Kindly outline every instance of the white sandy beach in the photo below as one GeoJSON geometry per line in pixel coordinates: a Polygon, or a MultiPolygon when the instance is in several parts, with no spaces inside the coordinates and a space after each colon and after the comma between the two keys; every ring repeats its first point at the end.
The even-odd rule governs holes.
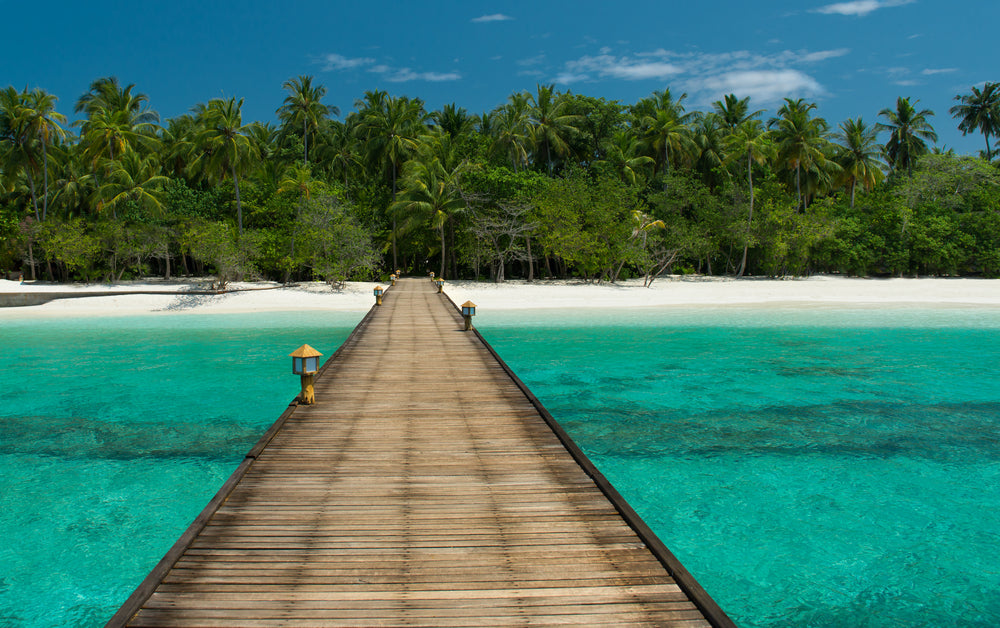
{"type": "MultiPolygon", "coordinates": [[[[675,276],[658,279],[651,288],[644,288],[639,280],[600,285],[571,281],[510,281],[503,283],[460,281],[446,283],[445,291],[459,305],[469,299],[483,309],[496,310],[554,308],[599,308],[697,306],[893,306],[922,305],[1000,307],[1000,280],[968,279],[863,279],[823,276],[784,280],[675,276]]],[[[231,283],[231,293],[199,295],[186,293],[209,288],[211,279],[167,282],[155,280],[114,284],[56,284],[0,280],[0,293],[59,293],[132,292],[137,294],[61,298],[41,305],[0,308],[0,318],[96,316],[126,316],[148,314],[221,313],[308,310],[366,311],[372,306],[375,283],[353,282],[338,290],[319,282],[287,287],[272,283],[231,283]],[[150,290],[172,294],[139,294],[150,290]]]]}

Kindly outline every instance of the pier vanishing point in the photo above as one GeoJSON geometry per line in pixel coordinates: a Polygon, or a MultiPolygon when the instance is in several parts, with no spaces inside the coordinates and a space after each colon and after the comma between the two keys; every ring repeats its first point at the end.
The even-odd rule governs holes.
{"type": "Polygon", "coordinates": [[[316,405],[290,405],[183,535],[109,622],[108,626],[734,626],[731,621],[599,472],[476,331],[463,332],[463,320],[453,303],[426,279],[400,279],[321,369],[315,383],[316,405]]]}

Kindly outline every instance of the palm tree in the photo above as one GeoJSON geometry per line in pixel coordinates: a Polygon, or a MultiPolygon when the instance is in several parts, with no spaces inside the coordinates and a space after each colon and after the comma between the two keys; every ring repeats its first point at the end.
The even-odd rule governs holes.
{"type": "Polygon", "coordinates": [[[599,160],[594,164],[608,164],[624,182],[630,185],[635,185],[638,179],[638,171],[645,166],[651,166],[655,164],[654,158],[639,154],[640,144],[635,135],[625,129],[619,129],[612,137],[606,148],[606,155],[604,160],[599,160]]]}
{"type": "Polygon", "coordinates": [[[663,90],[658,92],[654,92],[649,96],[639,100],[636,104],[631,107],[632,114],[635,122],[641,126],[642,119],[648,117],[655,117],[656,111],[667,111],[677,118],[684,118],[685,109],[683,102],[688,98],[686,93],[681,94],[678,98],[674,99],[669,88],[663,90]]]}
{"type": "Polygon", "coordinates": [[[966,95],[957,95],[953,98],[961,103],[950,108],[951,117],[961,119],[957,128],[963,132],[963,136],[976,130],[983,134],[986,142],[986,161],[993,159],[989,140],[991,135],[1000,135],[1000,83],[986,82],[981,91],[976,86],[971,87],[971,93],[966,95]]]}
{"type": "Polygon", "coordinates": [[[758,118],[765,110],[750,111],[750,98],[746,97],[740,100],[735,94],[729,94],[724,97],[724,101],[717,101],[713,102],[713,111],[720,116],[723,127],[730,133],[745,122],[749,120],[758,118]]]}
{"type": "Polygon", "coordinates": [[[195,157],[197,149],[195,141],[199,129],[197,120],[191,114],[184,114],[167,120],[167,125],[159,131],[162,148],[161,155],[162,166],[164,173],[176,178],[185,178],[190,180],[189,162],[195,157]]]}
{"type": "Polygon", "coordinates": [[[878,129],[867,125],[859,118],[846,120],[840,126],[841,131],[832,136],[840,143],[841,149],[838,160],[842,168],[847,184],[850,188],[851,208],[855,206],[855,194],[859,181],[867,192],[884,179],[881,158],[882,150],[877,140],[878,129]]]}
{"type": "Polygon", "coordinates": [[[466,207],[458,189],[458,176],[461,165],[449,172],[438,158],[433,157],[428,160],[415,159],[408,162],[403,181],[403,189],[398,200],[392,206],[393,215],[404,215],[401,231],[409,231],[428,219],[433,228],[437,229],[440,236],[440,248],[441,256],[440,277],[444,278],[446,266],[445,234],[447,225],[453,216],[466,207]]]}
{"type": "Polygon", "coordinates": [[[25,112],[31,135],[41,142],[42,156],[43,163],[42,168],[44,181],[43,194],[43,208],[41,219],[46,220],[49,198],[49,169],[47,148],[52,140],[65,138],[65,132],[58,124],[66,122],[66,117],[62,114],[55,111],[55,103],[58,98],[40,89],[35,89],[25,98],[27,110],[25,112]]]}
{"type": "Polygon", "coordinates": [[[826,134],[828,126],[824,118],[810,118],[810,111],[816,107],[816,103],[806,103],[801,99],[785,98],[785,104],[778,110],[778,116],[769,120],[768,127],[774,129],[779,161],[795,172],[795,179],[797,198],[797,209],[804,210],[801,177],[803,170],[811,171],[821,169],[826,163],[826,134]]]}
{"type": "Polygon", "coordinates": [[[547,164],[547,170],[551,174],[554,168],[553,154],[564,156],[570,152],[569,140],[578,133],[576,126],[580,121],[581,116],[567,113],[567,101],[555,89],[554,84],[548,85],[537,84],[537,95],[527,95],[532,106],[529,113],[530,134],[534,148],[536,165],[543,161],[547,164]]]}
{"type": "Polygon", "coordinates": [[[466,109],[458,107],[455,103],[444,105],[440,111],[436,111],[430,114],[430,118],[434,121],[436,125],[449,135],[453,139],[471,133],[475,127],[475,118],[469,115],[466,109]]]}
{"type": "MultiPolygon", "coordinates": [[[[417,149],[417,138],[420,134],[427,116],[421,100],[404,97],[392,98],[383,91],[366,91],[364,99],[355,103],[358,109],[355,135],[362,143],[372,165],[386,170],[391,180],[392,202],[395,203],[397,194],[397,180],[404,162],[417,149]]],[[[393,253],[393,268],[398,267],[396,236],[397,226],[394,214],[390,241],[393,253]]]]}
{"type": "Polygon", "coordinates": [[[649,150],[654,156],[658,170],[662,169],[663,173],[669,173],[671,162],[678,156],[694,150],[694,143],[690,136],[690,130],[687,123],[668,110],[658,110],[654,117],[648,117],[644,119],[644,141],[649,150]]]}
{"type": "Polygon", "coordinates": [[[63,156],[57,160],[60,168],[54,183],[54,191],[52,201],[53,206],[62,209],[64,216],[75,217],[85,205],[85,200],[94,193],[93,184],[93,176],[85,171],[85,164],[80,155],[79,143],[63,146],[63,156]]]}
{"type": "Polygon", "coordinates": [[[283,83],[283,88],[289,91],[289,95],[285,98],[284,103],[277,111],[281,120],[288,125],[301,123],[303,136],[303,165],[308,166],[308,140],[310,129],[315,133],[318,129],[322,120],[329,115],[339,116],[341,111],[336,107],[324,105],[320,102],[327,90],[323,85],[312,86],[313,76],[302,75],[297,78],[289,79],[283,83]]]}
{"type": "Polygon", "coordinates": [[[10,85],[0,93],[0,155],[5,168],[5,177],[9,182],[17,180],[20,174],[27,180],[36,221],[41,221],[41,215],[39,211],[35,180],[35,173],[39,165],[39,156],[37,152],[37,144],[34,140],[31,122],[35,112],[28,106],[28,91],[20,92],[10,85]]]}
{"type": "Polygon", "coordinates": [[[343,182],[345,193],[348,189],[349,176],[357,167],[362,165],[359,152],[360,148],[358,140],[349,126],[338,121],[330,120],[324,125],[318,138],[322,143],[316,145],[320,161],[332,177],[339,173],[343,174],[343,182]]]}
{"type": "Polygon", "coordinates": [[[243,100],[231,97],[227,99],[211,99],[207,106],[198,104],[195,108],[199,121],[203,128],[196,139],[196,143],[202,151],[197,160],[207,171],[222,181],[227,175],[233,178],[239,233],[243,235],[243,222],[239,183],[239,174],[246,172],[258,157],[257,149],[250,136],[250,125],[243,125],[241,115],[243,100]]]}
{"type": "MultiPolygon", "coordinates": [[[[287,192],[298,193],[299,201],[296,207],[296,221],[293,225],[290,241],[290,250],[289,259],[294,265],[296,236],[299,226],[299,221],[304,206],[311,198],[314,191],[317,186],[317,182],[313,180],[309,168],[293,166],[285,171],[284,175],[280,181],[277,189],[278,193],[287,192]]],[[[286,266],[284,282],[287,283],[293,265],[286,266]]]]}
{"type": "Polygon", "coordinates": [[[159,123],[159,117],[156,112],[148,109],[148,95],[140,93],[133,94],[134,83],[122,87],[116,76],[100,78],[91,83],[90,90],[79,98],[73,110],[77,113],[85,113],[88,117],[98,109],[109,109],[119,111],[126,111],[132,114],[135,123],[159,123]]]}
{"type": "Polygon", "coordinates": [[[912,176],[912,167],[918,157],[929,151],[925,140],[937,142],[937,136],[927,119],[935,114],[932,110],[925,109],[918,112],[913,105],[908,98],[898,97],[895,111],[885,107],[878,115],[887,119],[888,123],[879,123],[875,126],[878,132],[886,131],[890,132],[890,138],[884,147],[890,163],[894,170],[905,168],[909,176],[912,176]]]}
{"type": "MultiPolygon", "coordinates": [[[[81,157],[95,178],[95,185],[99,188],[115,167],[115,162],[131,151],[140,151],[146,154],[158,151],[163,146],[157,136],[159,116],[156,112],[148,109],[148,97],[141,93],[133,93],[134,83],[123,87],[115,77],[104,77],[93,82],[89,91],[78,99],[75,108],[76,113],[84,113],[87,117],[72,124],[80,127],[81,147],[81,157]]],[[[116,208],[112,205],[112,214],[116,217],[116,208]]]]}
{"type": "Polygon", "coordinates": [[[135,122],[136,118],[126,110],[117,110],[106,108],[96,108],[91,113],[89,118],[76,124],[81,124],[81,140],[86,156],[93,166],[102,158],[114,161],[127,152],[141,149],[145,152],[154,152],[161,147],[160,141],[154,134],[156,128],[153,123],[143,122],[135,122]]]}
{"type": "Polygon", "coordinates": [[[161,174],[160,166],[154,155],[141,156],[135,152],[127,152],[119,159],[114,161],[105,182],[100,186],[99,194],[102,203],[114,208],[126,201],[132,201],[145,208],[155,210],[162,210],[162,187],[171,179],[161,174]]]}
{"type": "Polygon", "coordinates": [[[523,93],[510,95],[509,101],[492,112],[488,118],[493,139],[493,150],[497,153],[502,152],[507,155],[510,160],[515,172],[527,163],[527,144],[530,134],[529,113],[530,107],[529,94],[523,93]]]}
{"type": "Polygon", "coordinates": [[[764,130],[761,122],[755,119],[747,118],[732,131],[726,138],[726,145],[729,150],[729,161],[746,158],[748,187],[749,191],[749,209],[743,254],[738,276],[742,277],[745,271],[754,209],[755,195],[753,184],[753,164],[764,164],[769,158],[773,158],[775,153],[770,134],[764,130]]]}
{"type": "Polygon", "coordinates": [[[691,136],[695,168],[701,175],[702,179],[710,189],[715,189],[719,183],[719,176],[718,169],[725,162],[724,145],[724,130],[721,117],[714,113],[696,115],[695,122],[691,127],[691,136]]]}

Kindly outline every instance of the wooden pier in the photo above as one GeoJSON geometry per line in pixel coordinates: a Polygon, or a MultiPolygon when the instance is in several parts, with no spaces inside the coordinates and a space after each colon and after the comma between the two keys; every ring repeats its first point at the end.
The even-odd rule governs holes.
{"type": "Polygon", "coordinates": [[[476,331],[466,332],[456,307],[427,280],[404,279],[385,294],[383,305],[372,310],[316,377],[316,405],[291,405],[250,453],[201,514],[110,621],[108,626],[647,626],[734,626],[730,620],[607,482],[476,331]]]}

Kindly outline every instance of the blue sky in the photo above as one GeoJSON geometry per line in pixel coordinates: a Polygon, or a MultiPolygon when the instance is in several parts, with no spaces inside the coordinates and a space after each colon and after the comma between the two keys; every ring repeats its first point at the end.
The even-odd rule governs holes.
{"type": "Polygon", "coordinates": [[[995,44],[1000,7],[998,0],[811,0],[680,2],[661,0],[550,2],[359,2],[292,0],[282,3],[255,0],[143,3],[119,1],[34,3],[0,0],[5,26],[0,42],[0,85],[41,87],[60,97],[59,110],[71,116],[73,104],[95,78],[114,75],[150,96],[151,104],[164,118],[186,113],[195,103],[221,96],[245,97],[244,120],[272,120],[286,93],[280,86],[288,78],[309,73],[329,89],[326,101],[347,114],[365,91],[376,88],[422,98],[431,110],[453,101],[473,112],[489,111],[515,91],[534,90],[537,83],[556,83],[559,89],[631,103],[669,85],[673,94],[688,93],[688,109],[705,109],[728,92],[751,97],[754,108],[773,109],[786,96],[818,102],[817,112],[835,127],[850,116],[876,122],[879,109],[893,106],[900,95],[920,100],[919,107],[932,109],[941,145],[972,153],[985,147],[981,135],[962,137],[948,111],[954,96],[986,81],[1000,81],[995,44]]]}

